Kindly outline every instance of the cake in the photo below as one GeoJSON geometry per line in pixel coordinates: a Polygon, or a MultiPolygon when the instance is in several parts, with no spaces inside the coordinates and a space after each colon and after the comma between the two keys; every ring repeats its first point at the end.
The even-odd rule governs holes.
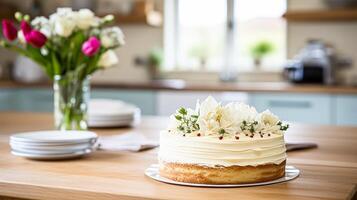
{"type": "Polygon", "coordinates": [[[208,97],[204,102],[198,103],[195,110],[183,108],[178,109],[170,118],[170,124],[168,128],[160,132],[160,148],[158,156],[159,162],[159,170],[160,176],[176,181],[182,182],[204,184],[235,184],[265,182],[283,177],[285,175],[286,149],[284,139],[284,132],[288,129],[289,125],[285,124],[275,115],[268,110],[258,114],[255,108],[249,106],[243,103],[235,102],[224,105],[217,102],[213,97],[208,97]]]}

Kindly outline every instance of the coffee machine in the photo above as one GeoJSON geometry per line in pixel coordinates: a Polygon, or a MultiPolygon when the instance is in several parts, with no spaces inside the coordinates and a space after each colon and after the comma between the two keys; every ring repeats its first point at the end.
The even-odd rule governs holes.
{"type": "Polygon", "coordinates": [[[307,42],[305,47],[291,60],[288,61],[284,69],[284,76],[289,80],[294,83],[302,83],[325,84],[335,84],[335,72],[337,68],[344,67],[353,65],[351,59],[341,58],[337,56],[335,49],[331,46],[321,41],[321,40],[312,39],[307,42]]]}

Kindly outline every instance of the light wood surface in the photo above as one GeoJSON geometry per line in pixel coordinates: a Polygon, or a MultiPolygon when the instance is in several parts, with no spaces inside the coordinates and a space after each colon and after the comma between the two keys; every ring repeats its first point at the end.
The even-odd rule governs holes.
{"type": "MultiPolygon", "coordinates": [[[[158,80],[132,83],[126,82],[101,83],[95,82],[91,84],[93,88],[108,89],[117,89],[140,90],[159,90],[182,91],[226,91],[249,92],[275,92],[282,93],[280,92],[289,93],[311,93],[334,94],[357,94],[357,86],[337,85],[330,85],[332,86],[325,85],[303,84],[293,84],[285,82],[246,82],[228,83],[206,82],[186,82],[182,80],[158,80]]],[[[53,86],[49,83],[22,83],[10,81],[0,81],[0,89],[40,88],[49,88],[53,86]]]]}
{"type": "MultiPolygon", "coordinates": [[[[57,162],[32,161],[11,155],[8,140],[9,135],[16,132],[47,129],[52,129],[52,119],[51,114],[18,113],[4,112],[0,114],[0,196],[36,199],[60,199],[68,200],[91,199],[95,200],[102,199],[249,199],[353,199],[356,191],[357,175],[357,128],[324,126],[309,126],[294,124],[286,135],[287,142],[315,142],[320,146],[316,149],[304,150],[289,153],[287,164],[295,166],[301,170],[300,177],[292,181],[280,184],[256,187],[219,189],[211,188],[199,188],[171,185],[155,181],[145,176],[144,171],[149,165],[157,162],[156,157],[157,149],[137,153],[125,152],[98,151],[89,156],[82,159],[57,162]]],[[[132,131],[138,132],[152,138],[158,139],[159,130],[164,128],[167,123],[167,118],[159,117],[144,117],[142,124],[134,129],[93,129],[101,135],[119,134],[132,131]]]]}

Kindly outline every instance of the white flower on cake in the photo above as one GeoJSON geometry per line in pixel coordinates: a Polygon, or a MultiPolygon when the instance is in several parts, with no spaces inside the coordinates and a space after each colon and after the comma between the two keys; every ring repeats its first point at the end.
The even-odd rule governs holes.
{"type": "Polygon", "coordinates": [[[265,111],[259,114],[258,119],[261,122],[265,125],[269,125],[274,126],[272,125],[277,125],[278,121],[279,123],[279,118],[268,110],[265,111]]]}
{"type": "Polygon", "coordinates": [[[196,106],[196,112],[190,109],[180,108],[175,115],[171,115],[169,130],[183,134],[185,136],[188,134],[192,136],[218,136],[220,140],[227,136],[234,137],[238,140],[240,134],[252,138],[257,135],[263,138],[265,135],[270,136],[270,134],[282,134],[288,127],[288,125],[283,125],[279,118],[268,110],[259,114],[255,108],[240,102],[235,102],[224,105],[216,101],[213,97],[209,96],[206,100],[196,106]]]}

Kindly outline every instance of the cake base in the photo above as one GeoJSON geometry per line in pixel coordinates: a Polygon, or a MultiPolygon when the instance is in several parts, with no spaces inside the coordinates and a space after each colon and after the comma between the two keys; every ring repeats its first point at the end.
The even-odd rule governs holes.
{"type": "Polygon", "coordinates": [[[212,167],[190,164],[185,164],[173,163],[165,162],[161,161],[159,170],[160,176],[176,181],[181,182],[191,183],[206,184],[234,184],[251,183],[255,183],[269,181],[283,177],[285,174],[285,167],[286,163],[285,161],[279,164],[269,164],[254,166],[240,166],[218,167],[212,167]]]}

